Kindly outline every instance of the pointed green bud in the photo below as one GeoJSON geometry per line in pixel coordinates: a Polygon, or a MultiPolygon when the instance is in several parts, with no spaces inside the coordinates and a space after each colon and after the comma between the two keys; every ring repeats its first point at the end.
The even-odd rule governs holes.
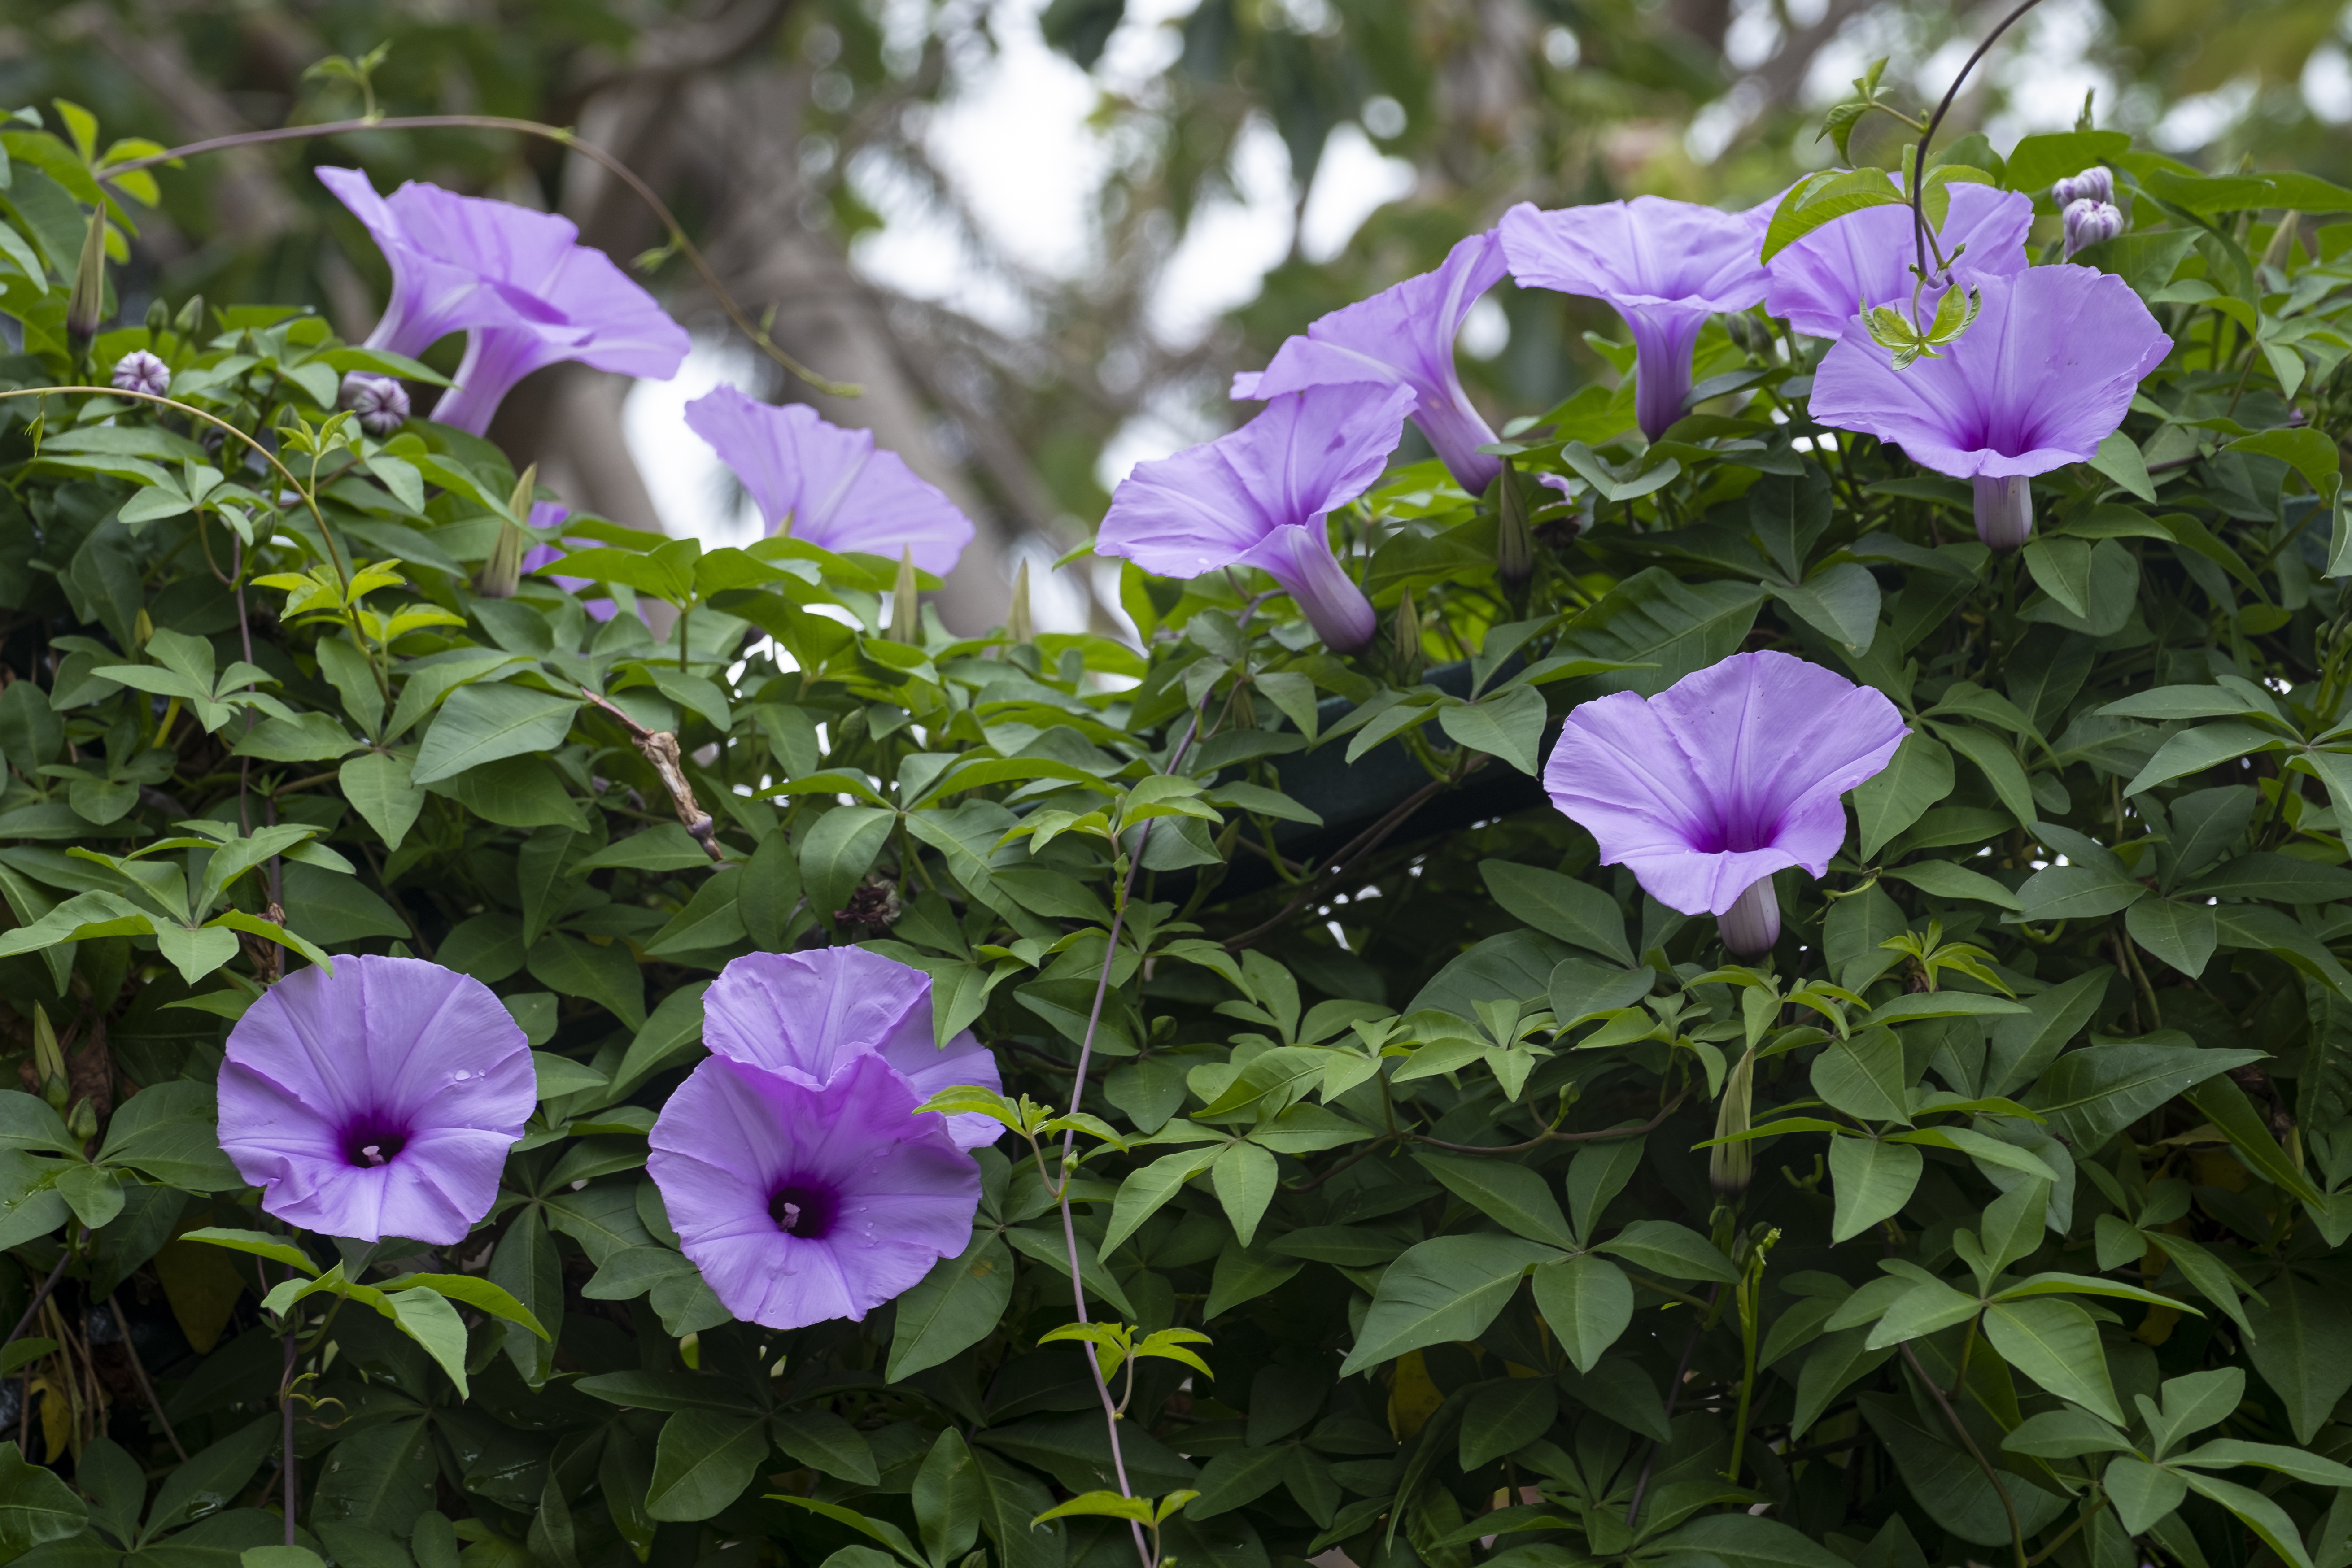
{"type": "Polygon", "coordinates": [[[1030,576],[1030,563],[1024,556],[1018,569],[1013,589],[1006,626],[1007,639],[1016,644],[1033,641],[1034,633],[1032,619],[1030,576]]]}
{"type": "Polygon", "coordinates": [[[892,640],[916,645],[920,645],[919,606],[916,571],[909,549],[903,549],[893,593],[889,635],[892,640]]]}
{"type": "Polygon", "coordinates": [[[68,335],[79,350],[94,337],[104,312],[106,217],[102,205],[92,212],[67,308],[66,323],[68,335]]]}
{"type": "Polygon", "coordinates": [[[172,324],[174,331],[183,338],[192,339],[202,329],[205,312],[205,301],[202,294],[191,297],[173,319],[172,324]]]}
{"type": "Polygon", "coordinates": [[[1529,580],[1534,569],[1534,542],[1528,514],[1527,499],[1513,465],[1506,461],[1494,486],[1499,513],[1496,553],[1497,575],[1508,588],[1517,589],[1529,580]]]}
{"type": "Polygon", "coordinates": [[[1412,593],[1409,588],[1401,597],[1393,620],[1393,653],[1398,679],[1401,684],[1410,685],[1419,682],[1423,662],[1423,635],[1412,593]]]}
{"type": "Polygon", "coordinates": [[[475,591],[484,598],[509,599],[513,597],[519,586],[522,559],[527,550],[529,540],[525,531],[509,521],[500,520],[499,535],[488,558],[475,580],[475,591]]]}

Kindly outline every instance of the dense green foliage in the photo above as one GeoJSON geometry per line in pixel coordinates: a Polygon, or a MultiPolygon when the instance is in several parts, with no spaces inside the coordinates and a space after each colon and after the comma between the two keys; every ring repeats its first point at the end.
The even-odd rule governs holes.
{"type": "Polygon", "coordinates": [[[492,596],[533,493],[495,447],[421,421],[381,442],[331,412],[341,372],[391,365],[282,308],[173,307],[79,350],[64,326],[97,143],[9,130],[0,306],[25,325],[13,387],[79,386],[142,347],[171,366],[171,404],[82,391],[0,400],[4,653],[0,967],[26,1092],[0,1095],[0,1316],[61,1281],[0,1361],[33,1404],[24,1454],[0,1447],[0,1549],[36,1568],[208,1568],[283,1539],[278,1434],[290,1407],[300,1542],[353,1568],[626,1568],[630,1563],[1111,1564],[1133,1559],[1128,1506],[1186,1563],[1288,1563],[1339,1544],[1360,1565],[1715,1562],[1735,1568],[2055,1561],[2068,1568],[2351,1563],[2352,1307],[2334,1249],[2352,1230],[2352,882],[2336,803],[2352,781],[2352,530],[2339,499],[2345,265],[2352,193],[2309,177],[2206,176],[2094,131],[1959,154],[2020,189],[2108,161],[2141,226],[2087,255],[2147,296],[2178,345],[2101,459],[2037,483],[2038,538],[2010,558],[1971,541],[1968,489],[1806,421],[1810,347],[1747,317],[1702,339],[1695,414],[1645,445],[1626,385],[1511,424],[1515,473],[1475,500],[1428,465],[1399,470],[1339,524],[1384,632],[1367,657],[1336,660],[1261,580],[1125,581],[1143,649],[1086,635],[950,638],[893,566],[779,539],[719,551],[574,517],[567,571],[624,606],[604,621],[543,576],[492,596]],[[1010,1098],[970,1249],[867,1320],[777,1335],[731,1322],[682,1254],[642,1166],[653,1115],[697,1055],[701,988],[737,954],[852,940],[929,971],[940,1038],[971,1027],[998,1052],[1010,1098]],[[209,1099],[227,1023],[289,962],[385,949],[429,956],[496,986],[538,1050],[541,1105],[488,1223],[439,1257],[383,1253],[299,1300],[327,1246],[227,1252],[187,1232],[272,1230],[213,1143],[209,1099]],[[1780,878],[1788,926],[1769,963],[1727,967],[1713,927],[1649,901],[1532,782],[1557,716],[1607,689],[1653,692],[1743,647],[1789,649],[1884,690],[1913,727],[1825,882],[1780,878]]]}

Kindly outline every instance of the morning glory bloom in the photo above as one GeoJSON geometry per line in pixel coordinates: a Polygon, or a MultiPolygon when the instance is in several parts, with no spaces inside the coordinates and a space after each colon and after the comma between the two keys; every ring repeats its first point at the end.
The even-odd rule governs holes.
{"type": "Polygon", "coordinates": [[[579,245],[576,225],[560,216],[411,181],[383,198],[362,171],[321,167],[319,178],[368,227],[394,272],[392,298],[365,346],[417,357],[440,338],[461,329],[469,334],[465,358],[432,415],[437,422],[481,435],[508,390],[530,371],[564,361],[577,361],[607,371],[662,381],[673,375],[691,344],[688,334],[603,252],[579,245]]]}
{"type": "Polygon", "coordinates": [[[671,1094],[651,1133],[647,1166],[686,1254],[734,1316],[774,1329],[793,1329],[833,1319],[856,1320],[919,1283],[940,1258],[959,1255],[968,1244],[980,1195],[979,1168],[936,1114],[915,1114],[919,1093],[877,1055],[856,1056],[820,1087],[723,1056],[709,1057],[671,1094]]]}
{"type": "Polygon", "coordinates": [[[1727,949],[1743,957],[1765,954],[1779,937],[1780,914],[1769,878],[1789,866],[1822,877],[1847,831],[1841,796],[1885,768],[1907,731],[1892,702],[1877,691],[1784,653],[1763,651],[1739,653],[1685,677],[1653,698],[1621,691],[1583,704],[1570,714],[1543,776],[1554,806],[1594,834],[1602,865],[1629,864],[1652,897],[1686,915],[1715,914],[1727,949]]]}
{"type": "MultiPolygon", "coordinates": [[[[933,1044],[930,977],[918,968],[855,946],[835,946],[793,954],[754,953],[730,961],[706,994],[703,1040],[710,1051],[812,1088],[821,1088],[858,1059],[877,1057],[912,1088],[919,1103],[950,1087],[970,1084],[1001,1091],[1002,1080],[994,1056],[966,1030],[940,1049],[933,1044]]],[[[1005,1131],[1002,1124],[982,1113],[965,1113],[946,1119],[949,1134],[959,1148],[969,1149],[994,1143],[1005,1131]]]]}
{"type": "Polygon", "coordinates": [[[443,1246],[459,1243],[493,1204],[506,1155],[537,1103],[536,1077],[525,1035],[493,992],[479,981],[421,959],[343,955],[331,974],[313,967],[291,975],[257,999],[231,1030],[218,1082],[219,1143],[247,1181],[263,1189],[262,1207],[290,1226],[369,1243],[392,1236],[443,1246]]]}
{"type": "MultiPolygon", "coordinates": [[[[1884,305],[1910,308],[1917,249],[1910,207],[1906,205],[1866,207],[1822,225],[1787,246],[1766,264],[1770,282],[1765,303],[1769,314],[1787,319],[1797,333],[1834,340],[1861,310],[1884,305]]],[[[2034,215],[2030,198],[1974,183],[1948,185],[1951,204],[1937,241],[1963,287],[1984,276],[2015,274],[2028,266],[2024,246],[2034,215]]],[[[1920,292],[1921,318],[1929,318],[1944,287],[1933,285],[1920,292]]]]}
{"type": "Polygon", "coordinates": [[[1472,308],[1507,272],[1499,235],[1491,231],[1458,242],[1441,267],[1312,322],[1304,335],[1287,339],[1264,372],[1238,372],[1232,386],[1234,399],[1265,399],[1325,385],[1367,382],[1410,386],[1419,399],[1411,416],[1457,481],[1471,496],[1482,495],[1501,471],[1501,460],[1477,449],[1497,439],[1462,386],[1455,361],[1455,340],[1472,308]]]}
{"type": "Polygon", "coordinates": [[[2112,204],[2086,198],[2079,198],[2066,204],[2062,214],[2064,240],[2064,256],[2070,259],[2079,251],[2089,246],[2116,237],[2124,232],[2126,222],[2120,209],[2112,204]]]}
{"type": "Polygon", "coordinates": [[[1765,298],[1769,277],[1758,258],[1776,200],[1739,214],[1647,195],[1632,200],[1543,212],[1524,202],[1506,214],[1497,228],[1511,272],[1521,287],[1540,287],[1605,301],[1622,316],[1635,339],[1637,423],[1653,441],[1680,418],[1692,382],[1692,356],[1698,333],[1710,314],[1747,310],[1765,298]]]}
{"type": "Polygon", "coordinates": [[[1981,280],[1982,313],[1959,340],[1898,372],[1859,319],[1850,324],[1816,371],[1810,410],[1816,422],[1897,444],[1914,463],[1974,483],[1979,537],[1997,550],[2020,548],[2032,532],[2030,477],[2094,457],[2101,441],[2117,429],[2141,379],[2161,363],[2172,345],[2137,295],[2119,277],[2078,266],[2053,266],[1981,280]]]}
{"type": "Polygon", "coordinates": [[[918,476],[898,454],[877,447],[872,431],[833,426],[804,403],[768,404],[755,401],[732,385],[724,385],[685,406],[686,422],[740,479],[772,534],[782,532],[835,552],[857,552],[896,558],[909,552],[917,567],[940,575],[950,570],[975,532],[973,523],[938,488],[918,476]]]}
{"type": "Polygon", "coordinates": [[[1097,534],[1097,554],[1131,559],[1150,572],[1187,578],[1231,566],[1258,567],[1276,578],[1333,653],[1356,653],[1371,642],[1378,622],[1369,600],[1339,564],[1328,541],[1327,514],[1360,496],[1381,473],[1419,397],[1410,385],[1326,384],[1272,398],[1263,413],[1236,431],[1162,459],[1139,464],[1118,488],[1097,534]]]}

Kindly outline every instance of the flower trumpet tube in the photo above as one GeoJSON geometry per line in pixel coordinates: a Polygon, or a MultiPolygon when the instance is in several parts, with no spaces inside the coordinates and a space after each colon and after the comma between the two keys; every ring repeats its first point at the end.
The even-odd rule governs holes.
{"type": "Polygon", "coordinates": [[[1367,597],[1339,565],[1328,542],[1328,513],[1362,495],[1381,472],[1418,398],[1411,386],[1320,385],[1275,398],[1250,423],[1216,440],[1138,466],[1118,488],[1097,535],[1097,553],[1129,559],[1150,572],[1188,577],[1231,566],[1256,567],[1273,575],[1333,652],[1350,655],[1367,647],[1377,631],[1377,617],[1367,597]]]}
{"type": "Polygon", "coordinates": [[[1758,256],[1775,203],[1736,214],[1697,204],[1643,195],[1633,200],[1546,211],[1524,203],[1507,213],[1497,227],[1510,270],[1521,287],[1540,287],[1601,300],[1614,308],[1631,329],[1636,350],[1636,416],[1643,434],[1654,441],[1680,418],[1692,383],[1693,352],[1700,329],[1713,313],[1746,310],[1765,299],[1769,279],[1758,256]]]}
{"type": "Polygon", "coordinates": [[[1457,242],[1441,267],[1311,322],[1305,334],[1286,340],[1264,371],[1236,373],[1232,391],[1236,399],[1265,399],[1322,386],[1365,382],[1412,387],[1417,400],[1410,416],[1463,488],[1474,497],[1485,494],[1501,469],[1501,460],[1478,449],[1497,439],[1463,386],[1455,361],[1455,341],[1471,309],[1507,272],[1499,235],[1491,230],[1457,242]]]}
{"type": "Polygon", "coordinates": [[[1683,679],[1653,698],[1622,691],[1582,705],[1570,714],[1543,774],[1553,805],[1594,834],[1603,864],[1628,864],[1652,896],[1684,914],[1717,915],[1727,946],[1741,957],[1760,956],[1778,939],[1780,916],[1769,877],[1790,866],[1821,877],[1846,832],[1843,794],[1885,768],[1907,731],[1892,703],[1881,694],[1787,653],[1766,651],[1738,654],[1683,679]]]}
{"type": "Polygon", "coordinates": [[[415,358],[448,332],[466,330],[468,345],[451,388],[432,412],[436,421],[481,435],[507,392],[524,376],[549,364],[574,360],[611,372],[658,380],[673,376],[691,345],[688,334],[603,252],[579,245],[576,225],[559,216],[410,181],[384,198],[362,171],[322,167],[319,177],[371,232],[393,272],[393,293],[366,345],[415,358]]]}

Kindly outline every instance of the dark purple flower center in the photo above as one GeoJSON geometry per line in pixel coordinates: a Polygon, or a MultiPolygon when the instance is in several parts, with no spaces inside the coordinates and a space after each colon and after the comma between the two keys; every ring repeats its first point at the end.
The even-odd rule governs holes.
{"type": "Polygon", "coordinates": [[[388,1165],[404,1148],[407,1135],[407,1129],[384,1120],[371,1118],[354,1124],[343,1135],[343,1148],[348,1162],[355,1167],[373,1168],[388,1165]]]}
{"type": "Polygon", "coordinates": [[[795,1180],[790,1180],[772,1196],[768,1210],[782,1233],[804,1239],[821,1239],[830,1233],[839,1214],[838,1195],[824,1188],[804,1185],[795,1180]]]}
{"type": "Polygon", "coordinates": [[[1704,822],[1690,842],[1691,851],[1700,853],[1738,853],[1772,848],[1778,841],[1781,823],[1777,820],[1759,821],[1744,812],[1734,816],[1719,816],[1704,822]]]}

